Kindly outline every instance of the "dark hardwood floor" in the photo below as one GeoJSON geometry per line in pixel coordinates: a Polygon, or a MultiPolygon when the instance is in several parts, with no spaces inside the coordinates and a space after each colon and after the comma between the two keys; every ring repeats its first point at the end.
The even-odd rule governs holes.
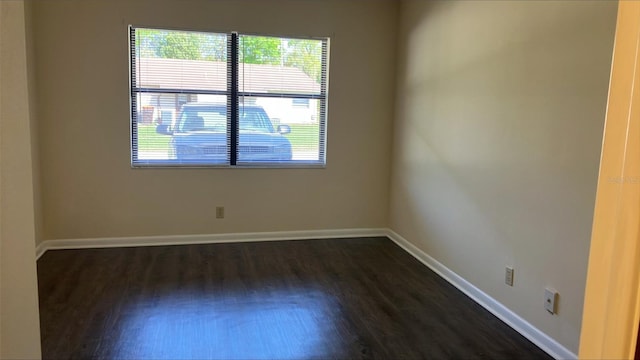
{"type": "Polygon", "coordinates": [[[38,262],[42,348],[44,359],[90,358],[121,359],[395,359],[402,358],[454,359],[485,358],[489,359],[550,358],[545,353],[457,290],[386,238],[323,240],[48,251],[38,262]]]}

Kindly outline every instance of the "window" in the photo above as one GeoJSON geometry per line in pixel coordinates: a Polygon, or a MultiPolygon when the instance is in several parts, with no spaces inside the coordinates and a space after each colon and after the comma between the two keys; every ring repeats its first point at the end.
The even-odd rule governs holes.
{"type": "Polygon", "coordinates": [[[292,105],[295,106],[307,108],[310,106],[310,103],[308,98],[296,98],[292,99],[292,105]]]}
{"type": "Polygon", "coordinates": [[[325,166],[328,62],[328,38],[315,39],[181,31],[130,27],[131,117],[131,160],[133,166],[239,166],[254,167],[325,166]]]}

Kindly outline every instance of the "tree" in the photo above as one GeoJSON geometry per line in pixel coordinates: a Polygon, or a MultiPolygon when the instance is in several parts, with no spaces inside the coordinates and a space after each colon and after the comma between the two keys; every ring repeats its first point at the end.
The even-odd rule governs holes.
{"type": "Polygon", "coordinates": [[[158,41],[161,36],[161,31],[153,29],[135,29],[136,50],[141,57],[158,57],[157,52],[157,45],[158,41]]]}
{"type": "Polygon", "coordinates": [[[285,55],[284,65],[295,67],[300,69],[313,79],[319,83],[321,81],[322,53],[322,41],[318,40],[304,39],[289,39],[287,42],[286,57],[285,55]]]}
{"type": "Polygon", "coordinates": [[[240,63],[257,64],[261,64],[280,65],[282,62],[282,44],[281,39],[273,37],[251,36],[240,36],[240,63]]]}
{"type": "MultiPolygon", "coordinates": [[[[239,41],[239,62],[250,64],[283,65],[297,68],[319,83],[321,79],[322,61],[322,41],[310,39],[283,39],[275,37],[241,35],[239,41]]],[[[192,60],[227,61],[227,35],[184,31],[177,31],[146,29],[136,29],[136,42],[137,50],[141,57],[153,57],[192,60]]]]}
{"type": "Polygon", "coordinates": [[[163,58],[199,60],[202,58],[202,53],[200,47],[201,40],[197,33],[179,32],[170,32],[163,37],[158,50],[159,56],[163,58]]]}
{"type": "Polygon", "coordinates": [[[149,29],[136,29],[136,44],[141,57],[154,57],[178,59],[218,61],[225,61],[227,56],[226,41],[226,35],[222,34],[212,34],[182,31],[172,31],[149,29]]]}

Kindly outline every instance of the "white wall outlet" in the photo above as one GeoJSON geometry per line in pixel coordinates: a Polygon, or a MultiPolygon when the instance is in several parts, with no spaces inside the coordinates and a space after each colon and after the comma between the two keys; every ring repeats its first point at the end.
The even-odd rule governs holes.
{"type": "Polygon", "coordinates": [[[506,285],[513,286],[514,280],[514,271],[513,267],[509,266],[506,266],[505,271],[505,283],[506,285]]]}
{"type": "Polygon", "coordinates": [[[545,308],[549,313],[554,314],[556,313],[556,305],[558,297],[558,294],[556,290],[550,288],[546,288],[545,290],[545,294],[544,303],[545,308]]]}
{"type": "Polygon", "coordinates": [[[223,219],[224,217],[224,207],[216,207],[216,218],[219,219],[223,219]]]}

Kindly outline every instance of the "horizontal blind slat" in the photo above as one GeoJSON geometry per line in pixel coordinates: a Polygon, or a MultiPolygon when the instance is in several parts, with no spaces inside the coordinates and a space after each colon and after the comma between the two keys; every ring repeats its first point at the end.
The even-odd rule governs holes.
{"type": "Polygon", "coordinates": [[[326,157],[327,76],[328,39],[303,39],[268,36],[237,35],[237,51],[234,45],[234,33],[226,34],[139,28],[130,27],[131,73],[132,164],[147,166],[202,166],[231,165],[254,166],[315,164],[324,165],[326,157]],[[220,116],[227,118],[226,124],[219,122],[220,116]]]}

